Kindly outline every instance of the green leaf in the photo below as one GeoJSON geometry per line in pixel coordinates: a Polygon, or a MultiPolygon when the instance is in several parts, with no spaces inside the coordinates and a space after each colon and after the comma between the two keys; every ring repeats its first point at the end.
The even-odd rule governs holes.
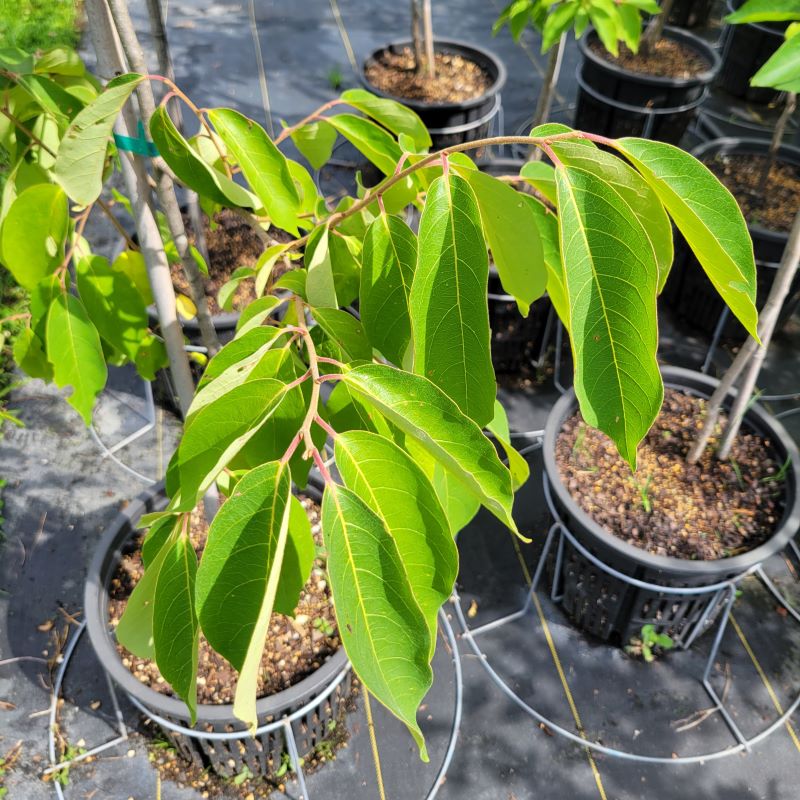
{"type": "Polygon", "coordinates": [[[502,284],[506,292],[515,298],[521,314],[527,316],[532,302],[544,294],[547,280],[547,272],[544,262],[542,245],[534,214],[520,193],[507,184],[483,172],[465,169],[461,174],[468,182],[476,196],[485,235],[502,284]]]}
{"type": "Polygon", "coordinates": [[[372,347],[365,335],[361,322],[348,312],[339,309],[327,308],[320,308],[313,311],[314,318],[327,335],[341,348],[346,358],[351,361],[362,360],[372,361],[372,347]]]}
{"type": "Polygon", "coordinates": [[[520,168],[520,177],[529,183],[543,195],[551,204],[555,206],[557,201],[557,196],[555,182],[554,168],[550,165],[543,161],[528,161],[520,168]]]}
{"type": "Polygon", "coordinates": [[[773,0],[748,0],[735,11],[724,18],[725,23],[732,24],[787,21],[800,19],[800,0],[781,0],[777,2],[773,0]]]}
{"type": "Polygon", "coordinates": [[[553,45],[559,41],[561,37],[570,27],[575,16],[579,9],[579,3],[565,3],[563,4],[557,4],[554,10],[548,15],[544,25],[543,32],[541,52],[546,53],[553,45]]]}
{"type": "Polygon", "coordinates": [[[304,269],[293,269],[280,277],[273,286],[273,291],[282,290],[286,290],[306,300],[308,272],[304,269]]]}
{"type": "Polygon", "coordinates": [[[350,430],[366,430],[378,433],[387,437],[392,437],[392,432],[387,422],[377,410],[369,406],[358,396],[351,393],[344,382],[337,382],[328,398],[325,407],[327,418],[334,429],[341,433],[350,430]]]}
{"type": "Polygon", "coordinates": [[[270,324],[275,321],[275,309],[281,305],[282,300],[272,295],[267,295],[249,303],[242,311],[238,320],[236,338],[240,337],[251,330],[257,327],[263,327],[263,323],[270,319],[270,324]]]}
{"type": "Polygon", "coordinates": [[[275,265],[278,259],[286,253],[290,245],[286,244],[277,244],[269,247],[260,255],[255,267],[256,272],[255,287],[256,295],[261,298],[269,282],[275,265]]]}
{"type": "Polygon", "coordinates": [[[28,188],[19,195],[11,206],[0,230],[0,250],[3,262],[21,286],[30,290],[58,267],[64,256],[64,247],[69,225],[67,197],[58,186],[51,184],[38,184],[28,188]]]}
{"type": "Polygon", "coordinates": [[[299,151],[304,156],[314,169],[319,170],[327,163],[331,156],[337,136],[337,130],[324,120],[307,124],[292,133],[290,137],[299,151]]]}
{"type": "Polygon", "coordinates": [[[564,280],[564,274],[560,251],[557,216],[542,203],[532,196],[522,195],[535,217],[543,249],[544,260],[547,271],[547,293],[559,317],[567,331],[569,331],[569,307],[564,280]]]}
{"type": "Polygon", "coordinates": [[[290,501],[290,513],[287,544],[274,606],[275,612],[294,617],[299,601],[301,591],[311,575],[316,553],[316,546],[311,529],[311,523],[306,509],[296,495],[292,494],[290,501]]]}
{"type": "Polygon", "coordinates": [[[285,385],[278,380],[264,378],[245,382],[202,408],[188,420],[179,450],[180,493],[181,497],[179,510],[190,510],[222,469],[258,431],[271,415],[285,396],[285,385]]]}
{"type": "Polygon", "coordinates": [[[76,282],[81,299],[92,321],[102,338],[127,356],[131,361],[135,361],[140,347],[148,331],[148,315],[140,294],[131,280],[122,272],[113,270],[106,259],[100,256],[89,256],[79,260],[76,266],[76,282]]]}
{"type": "Polygon", "coordinates": [[[66,76],[80,77],[86,75],[86,69],[80,56],[74,49],[64,46],[56,46],[43,51],[35,60],[34,72],[42,74],[54,74],[66,76]]]}
{"type": "Polygon", "coordinates": [[[651,249],[658,268],[658,293],[662,291],[668,277],[674,258],[672,225],[659,197],[644,178],[620,158],[597,148],[569,141],[552,142],[551,148],[565,165],[579,168],[591,173],[606,183],[611,184],[625,205],[639,220],[649,240],[651,249]]]}
{"type": "Polygon", "coordinates": [[[72,391],[67,400],[80,414],[87,426],[91,423],[93,407],[97,396],[104,387],[107,379],[107,369],[98,333],[80,300],[71,294],[58,294],[52,303],[47,317],[46,340],[48,358],[53,366],[54,380],[59,389],[71,385],[72,391]]]}
{"type": "Polygon", "coordinates": [[[18,84],[26,89],[42,109],[55,117],[61,124],[65,124],[79,112],[84,105],[75,96],[67,92],[57,83],[49,78],[42,75],[27,75],[18,77],[18,84]]]}
{"type": "Polygon", "coordinates": [[[164,559],[158,571],[153,608],[153,636],[155,660],[161,674],[188,706],[193,726],[196,718],[196,684],[198,663],[199,629],[195,608],[195,580],[197,569],[197,558],[187,532],[183,532],[172,545],[163,547],[164,559]]]}
{"type": "Polygon", "coordinates": [[[102,93],[96,99],[77,114],[65,133],[60,146],[53,175],[70,198],[81,205],[87,206],[95,201],[102,191],[104,170],[108,146],[114,124],[122,108],[144,77],[136,74],[127,74],[118,77],[109,82],[102,93]]]}
{"type": "Polygon", "coordinates": [[[616,147],[625,154],[654,190],[688,243],[714,286],[733,313],[751,335],[757,339],[756,274],[752,244],[744,218],[734,197],[703,164],[686,152],[669,144],[633,138],[624,138],[617,141],[616,147]]]}
{"type": "Polygon", "coordinates": [[[300,198],[289,170],[287,160],[259,125],[233,109],[220,108],[209,111],[209,118],[217,132],[235,158],[249,184],[260,200],[272,222],[278,227],[297,235],[297,216],[299,212],[300,198]]]}
{"type": "Polygon", "coordinates": [[[158,371],[168,366],[168,358],[165,345],[162,339],[153,334],[148,334],[143,338],[134,360],[137,371],[144,380],[151,381],[155,380],[158,371]]]}
{"type": "Polygon", "coordinates": [[[408,373],[387,365],[370,364],[348,369],[341,376],[351,391],[379,410],[384,416],[417,441],[435,458],[452,471],[455,477],[496,516],[513,531],[517,532],[511,513],[513,502],[511,474],[500,461],[494,448],[475,423],[461,412],[456,404],[445,393],[426,378],[408,373]]]}
{"type": "Polygon", "coordinates": [[[364,238],[359,297],[359,309],[363,326],[372,345],[394,364],[401,366],[411,340],[411,324],[409,312],[409,297],[417,259],[417,238],[406,223],[398,217],[381,214],[370,225],[364,238]]]}
{"type": "MultiPolygon", "coordinates": [[[[142,543],[141,552],[143,565],[145,569],[145,574],[155,560],[175,533],[179,521],[175,515],[169,514],[161,517],[152,523],[142,543]]],[[[138,525],[143,525],[141,517],[138,525]]]]}
{"type": "Polygon", "coordinates": [[[756,73],[752,78],[750,82],[752,86],[773,88],[783,91],[797,92],[800,79],[800,36],[795,35],[783,43],[778,49],[756,73]]]}
{"type": "Polygon", "coordinates": [[[335,309],[339,306],[333,272],[330,244],[330,231],[325,225],[313,231],[306,250],[307,276],[305,286],[305,293],[309,303],[316,308],[330,307],[335,309]]]}
{"type": "Polygon", "coordinates": [[[647,236],[639,220],[625,204],[616,189],[589,172],[573,167],[559,167],[556,171],[559,212],[559,225],[565,282],[570,305],[570,334],[575,364],[575,390],[583,417],[589,425],[599,428],[613,440],[623,458],[635,469],[637,446],[652,425],[663,401],[663,386],[656,359],[658,341],[656,311],[657,268],[647,236]]]}
{"type": "MultiPolygon", "coordinates": [[[[287,545],[290,514],[291,476],[286,464],[274,461],[252,470],[239,481],[233,494],[222,506],[213,520],[197,577],[196,590],[198,614],[203,632],[213,648],[227,659],[240,672],[234,702],[234,714],[253,730],[256,726],[256,692],[261,662],[279,583],[283,578],[284,565],[290,570],[300,566],[291,560],[284,562],[287,545]]],[[[297,572],[289,576],[296,587],[297,572]]]]}
{"type": "Polygon", "coordinates": [[[512,445],[507,414],[501,403],[495,400],[495,414],[493,420],[487,425],[487,429],[493,434],[502,447],[508,460],[514,491],[526,483],[530,476],[530,469],[526,460],[512,445]]]}
{"type": "Polygon", "coordinates": [[[430,482],[422,470],[405,451],[389,439],[367,431],[352,431],[339,434],[335,440],[336,465],[346,486],[351,490],[380,518],[396,545],[412,591],[428,626],[431,648],[428,659],[433,657],[437,636],[437,613],[451,594],[458,570],[458,554],[448,521],[430,482]]]}
{"type": "Polygon", "coordinates": [[[150,134],[161,155],[180,181],[203,197],[224,206],[258,207],[260,203],[259,199],[219,170],[212,167],[200,157],[174,125],[165,107],[161,106],[153,114],[150,121],[150,134]]]}
{"type": "Polygon", "coordinates": [[[248,368],[248,364],[243,362],[248,361],[265,345],[274,343],[276,339],[281,333],[279,329],[269,326],[257,326],[223,346],[209,362],[200,382],[201,390],[211,379],[220,375],[234,365],[239,365],[243,368],[248,368]]]}
{"type": "Polygon", "coordinates": [[[416,711],[431,685],[433,676],[429,663],[430,644],[429,633],[423,614],[416,602],[397,546],[379,517],[351,490],[328,482],[323,498],[322,511],[324,539],[328,555],[327,565],[340,634],[353,668],[367,690],[405,724],[418,744],[422,761],[429,761],[423,736],[416,720],[416,711]]]}
{"type": "Polygon", "coordinates": [[[487,300],[488,258],[481,228],[481,220],[475,196],[466,180],[452,174],[438,179],[430,187],[420,223],[418,261],[410,296],[411,322],[415,372],[428,378],[447,393],[462,411],[482,426],[492,419],[496,387],[490,351],[490,335],[487,300]]]}
{"type": "Polygon", "coordinates": [[[349,114],[340,114],[328,118],[329,123],[343,136],[350,141],[357,150],[387,176],[392,174],[398,161],[402,156],[402,150],[393,137],[384,129],[373,122],[364,118],[349,114]]]}
{"type": "Polygon", "coordinates": [[[122,273],[128,277],[136,287],[146,307],[154,302],[151,289],[145,259],[140,251],[125,250],[119,254],[112,264],[112,269],[122,273]]]}
{"type": "Polygon", "coordinates": [[[155,656],[153,629],[155,594],[159,574],[171,548],[175,543],[180,533],[181,517],[172,516],[163,518],[153,525],[151,530],[160,546],[156,550],[152,545],[148,548],[144,574],[135,587],[129,598],[124,612],[117,626],[115,633],[117,641],[133,654],[141,658],[153,660],[155,656]]]}
{"type": "Polygon", "coordinates": [[[424,150],[430,147],[432,142],[426,126],[415,112],[394,100],[379,97],[363,89],[352,89],[344,91],[341,95],[342,100],[375,120],[397,136],[404,134],[410,137],[418,150],[424,150]]]}
{"type": "Polygon", "coordinates": [[[33,378],[38,378],[48,381],[52,380],[53,372],[51,364],[48,362],[43,343],[31,328],[25,327],[15,336],[13,344],[13,357],[16,364],[24,373],[33,378]]]}
{"type": "Polygon", "coordinates": [[[642,33],[642,20],[639,12],[635,7],[622,3],[617,5],[616,10],[620,20],[619,34],[625,43],[633,53],[637,53],[639,46],[642,33]]]}

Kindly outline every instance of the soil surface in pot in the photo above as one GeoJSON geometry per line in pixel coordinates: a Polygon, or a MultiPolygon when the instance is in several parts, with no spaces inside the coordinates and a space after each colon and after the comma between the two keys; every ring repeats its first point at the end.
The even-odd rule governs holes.
{"type": "Polygon", "coordinates": [[[800,168],[792,164],[779,161],[771,168],[764,193],[760,189],[763,172],[767,165],[767,156],[758,154],[720,154],[705,163],[726,186],[737,200],[748,223],[756,224],[775,232],[789,233],[796,212],[800,204],[800,168]]]}
{"type": "Polygon", "coordinates": [[[436,70],[436,77],[431,79],[424,70],[419,74],[416,69],[413,49],[407,47],[397,52],[387,50],[380,54],[366,69],[367,80],[384,93],[408,99],[433,103],[460,102],[473,99],[484,94],[491,87],[491,79],[477,64],[461,55],[437,52],[434,57],[436,70]]]}
{"type": "MultiPolygon", "coordinates": [[[[209,258],[209,274],[205,281],[205,294],[210,313],[214,315],[224,313],[217,301],[219,290],[239,267],[254,267],[266,247],[249,224],[229,209],[223,209],[214,216],[214,226],[209,225],[208,218],[203,214],[206,242],[209,258]]],[[[238,312],[256,298],[253,279],[239,282],[233,298],[233,309],[238,312]]],[[[180,263],[171,263],[172,279],[176,292],[192,297],[180,263]]],[[[293,237],[284,231],[272,228],[269,233],[276,242],[290,242],[293,237]]],[[[189,219],[185,216],[184,220],[190,241],[194,245],[195,240],[189,219]]],[[[275,277],[280,276],[280,262],[273,273],[275,277]]]]}
{"type": "Polygon", "coordinates": [[[616,57],[607,52],[599,40],[592,40],[589,44],[590,49],[601,59],[630,72],[658,77],[686,79],[699,75],[710,68],[710,62],[691,47],[681,42],[663,37],[656,44],[650,53],[645,55],[642,50],[635,54],[624,44],[620,45],[619,53],[616,57]]]}
{"type": "MultiPolygon", "coordinates": [[[[280,614],[273,614],[262,662],[258,688],[258,697],[271,695],[288,688],[316,670],[339,648],[339,641],[329,589],[325,579],[323,562],[318,559],[315,563],[309,580],[302,591],[294,619],[280,614]]],[[[205,704],[224,704],[233,703],[237,673],[227,661],[213,650],[201,634],[200,638],[197,688],[198,702],[205,704]]],[[[133,539],[121,558],[109,587],[109,617],[112,627],[116,627],[124,611],[131,592],[144,573],[140,549],[143,535],[133,539]]],[[[172,689],[163,678],[154,662],[134,655],[118,644],[117,649],[124,664],[138,680],[164,695],[172,695],[172,689]]],[[[201,510],[192,514],[191,539],[199,558],[205,545],[208,529],[201,510]]],[[[319,507],[310,498],[300,495],[312,525],[312,533],[318,546],[322,545],[319,507]]]]}
{"type": "Polygon", "coordinates": [[[585,424],[578,413],[566,420],[556,443],[556,459],[563,483],[581,508],[603,527],[622,540],[654,554],[694,560],[714,560],[750,551],[771,537],[781,517],[785,486],[770,441],[744,428],[739,435],[728,462],[716,460],[710,446],[696,465],[687,464],[686,455],[701,424],[706,401],[675,390],[666,389],[663,409],[638,450],[638,469],[633,475],[609,438],[585,424]]]}

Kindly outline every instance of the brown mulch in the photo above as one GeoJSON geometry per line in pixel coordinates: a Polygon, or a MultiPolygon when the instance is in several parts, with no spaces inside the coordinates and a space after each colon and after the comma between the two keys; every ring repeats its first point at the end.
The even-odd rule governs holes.
{"type": "MultiPolygon", "coordinates": [[[[269,696],[290,687],[318,669],[340,646],[329,588],[326,581],[323,561],[317,558],[310,577],[301,594],[294,619],[274,613],[262,661],[262,673],[258,682],[258,697],[269,696]]],[[[212,649],[201,634],[200,639],[197,690],[199,704],[232,704],[236,685],[237,673],[229,663],[212,649]]],[[[138,536],[121,559],[110,585],[109,619],[113,627],[119,622],[133,588],[144,573],[140,548],[143,536],[138,536]]],[[[164,695],[172,695],[171,687],[160,674],[154,661],[139,658],[117,644],[122,662],[138,680],[164,695]]],[[[199,558],[202,553],[207,536],[207,527],[201,510],[192,514],[191,539],[199,558]]],[[[309,498],[301,495],[301,500],[312,524],[312,533],[318,546],[322,544],[319,506],[309,498]]]]}
{"type": "Polygon", "coordinates": [[[425,71],[417,73],[412,48],[406,47],[401,51],[395,52],[386,50],[372,63],[367,67],[366,76],[369,82],[386,94],[409,99],[435,103],[450,102],[460,102],[478,97],[485,93],[491,85],[490,77],[476,64],[460,55],[435,52],[436,77],[431,80],[425,71]]]}
{"type": "MultiPolygon", "coordinates": [[[[229,209],[223,209],[214,216],[214,229],[208,223],[208,219],[204,214],[205,234],[209,260],[209,275],[204,279],[207,304],[212,315],[224,313],[217,300],[219,290],[239,267],[254,267],[266,246],[248,223],[229,209]]],[[[246,280],[239,283],[233,299],[233,310],[239,311],[256,299],[254,281],[246,280]]],[[[192,297],[180,263],[170,264],[173,284],[177,293],[192,297]]],[[[290,242],[293,237],[284,231],[271,229],[269,233],[278,242],[290,242]]],[[[188,217],[185,223],[190,242],[194,244],[195,240],[188,217]]]]}
{"type": "Polygon", "coordinates": [[[741,430],[728,462],[717,461],[710,446],[696,465],[687,464],[686,455],[701,424],[706,401],[667,388],[662,411],[638,451],[638,469],[633,475],[609,438],[586,425],[577,414],[567,420],[556,442],[556,459],[563,482],[583,510],[613,535],[650,553],[686,559],[710,560],[734,556],[757,547],[771,536],[780,519],[784,492],[783,482],[775,477],[780,469],[770,442],[754,433],[741,430]]]}
{"type": "Polygon", "coordinates": [[[762,177],[768,161],[767,155],[749,154],[738,154],[724,155],[720,154],[706,164],[734,195],[747,221],[777,232],[789,232],[796,212],[800,205],[800,168],[791,164],[777,162],[770,170],[765,192],[760,191],[762,177]]]}
{"type": "Polygon", "coordinates": [[[693,77],[709,69],[710,63],[695,50],[674,40],[662,38],[647,56],[641,50],[635,54],[624,44],[620,45],[618,57],[607,52],[599,40],[592,40],[588,45],[598,57],[608,62],[631,72],[654,76],[685,79],[693,77]]]}

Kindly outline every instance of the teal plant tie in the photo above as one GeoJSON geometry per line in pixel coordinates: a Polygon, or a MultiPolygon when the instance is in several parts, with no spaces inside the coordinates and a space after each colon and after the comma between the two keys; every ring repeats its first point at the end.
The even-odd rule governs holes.
{"type": "Polygon", "coordinates": [[[115,133],[114,140],[118,149],[147,157],[155,157],[160,154],[155,144],[151,141],[147,140],[143,124],[140,119],[137,127],[138,137],[134,137],[126,136],[115,133]]]}

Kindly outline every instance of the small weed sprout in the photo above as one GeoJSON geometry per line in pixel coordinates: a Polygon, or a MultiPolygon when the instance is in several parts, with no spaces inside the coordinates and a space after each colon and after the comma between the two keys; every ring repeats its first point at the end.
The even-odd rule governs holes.
{"type": "Polygon", "coordinates": [[[639,637],[634,637],[625,649],[628,654],[634,656],[641,656],[646,663],[651,663],[656,659],[655,650],[661,650],[665,651],[674,648],[674,641],[669,635],[657,632],[654,625],[648,623],[642,627],[639,637]]]}

